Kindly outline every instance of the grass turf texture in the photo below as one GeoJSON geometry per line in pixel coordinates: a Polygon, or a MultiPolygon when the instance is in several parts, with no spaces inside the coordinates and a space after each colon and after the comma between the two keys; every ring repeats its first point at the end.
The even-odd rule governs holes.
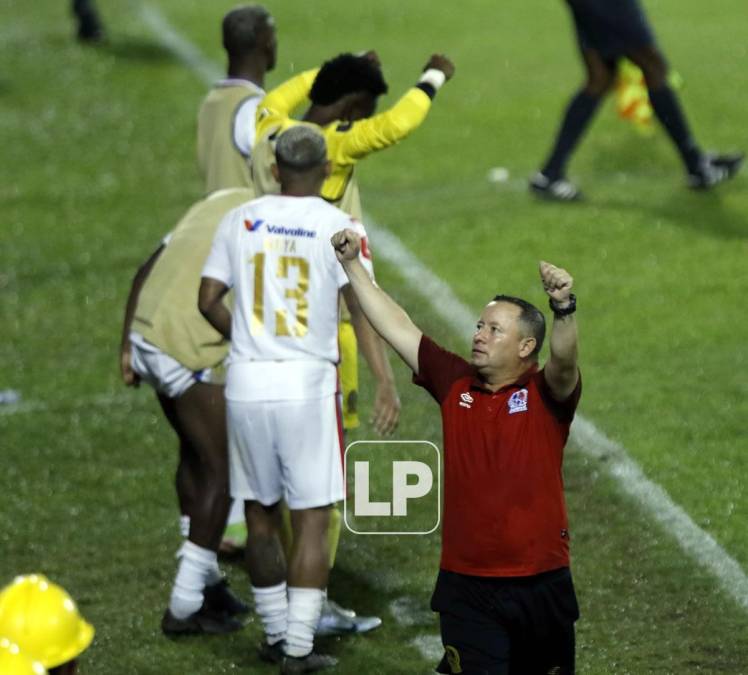
{"type": "MultiPolygon", "coordinates": [[[[432,2],[387,0],[365,7],[283,1],[271,4],[279,27],[280,57],[270,85],[341,50],[378,48],[392,89],[385,106],[410,84],[431,51],[444,51],[456,59],[458,74],[442,91],[425,126],[400,147],[367,160],[359,171],[365,206],[475,309],[501,289],[544,303],[535,267],[540,257],[565,266],[577,277],[585,390],[581,411],[627,449],[657,483],[744,566],[748,566],[745,420],[748,416],[744,306],[748,200],[745,175],[711,195],[685,191],[680,166],[663,134],[643,140],[605,108],[571,166],[590,199],[574,207],[534,203],[521,182],[541,161],[580,71],[563,5],[536,0],[487,7],[477,0],[435,10],[432,2]],[[491,166],[509,167],[509,183],[491,186],[484,177],[491,166]]],[[[261,633],[256,621],[238,636],[173,643],[157,629],[172,579],[178,538],[172,478],[176,445],[150,391],[126,392],[119,385],[115,359],[123,304],[134,270],[201,191],[194,160],[195,110],[206,86],[157,42],[139,18],[138,3],[99,3],[112,40],[99,50],[77,45],[65,3],[12,1],[1,8],[3,72],[0,76],[3,223],[0,229],[0,388],[20,389],[26,402],[12,414],[0,407],[0,582],[19,572],[42,571],[67,586],[98,632],[83,660],[82,673],[268,673],[253,654],[261,633]]],[[[566,465],[574,567],[583,617],[578,627],[579,673],[746,672],[748,623],[742,610],[614,485],[598,464],[570,448],[566,465]]],[[[343,660],[339,672],[426,673],[433,664],[414,645],[438,629],[426,606],[438,562],[438,536],[406,539],[344,536],[330,595],[364,613],[381,613],[386,624],[373,635],[321,643],[343,660]]],[[[748,35],[741,0],[724,0],[719,11],[694,0],[659,0],[646,3],[665,51],[686,82],[682,95],[697,135],[706,147],[728,148],[745,141],[743,71],[748,35]]],[[[160,1],[159,9],[211,59],[221,64],[218,18],[235,3],[160,1]]],[[[396,365],[404,407],[398,438],[441,441],[436,408],[396,365]]],[[[379,282],[405,305],[425,331],[463,353],[469,337],[451,333],[388,265],[378,260],[379,282]]],[[[247,596],[247,584],[239,567],[228,567],[235,587],[247,596]]],[[[362,401],[371,401],[371,382],[363,374],[362,401]]],[[[372,437],[366,426],[350,440],[372,437]]]]}

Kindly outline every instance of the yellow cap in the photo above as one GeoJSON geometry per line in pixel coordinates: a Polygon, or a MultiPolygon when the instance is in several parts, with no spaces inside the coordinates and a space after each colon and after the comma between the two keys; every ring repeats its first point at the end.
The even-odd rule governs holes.
{"type": "Polygon", "coordinates": [[[73,660],[90,645],[94,634],[94,628],[82,618],[74,602],[65,590],[42,575],[34,574],[18,577],[0,592],[0,634],[19,647],[23,654],[42,663],[48,669],[61,665],[73,660]]]}
{"type": "Polygon", "coordinates": [[[41,663],[35,661],[24,655],[16,645],[4,637],[0,639],[0,672],[3,675],[47,675],[47,671],[41,663]]]}

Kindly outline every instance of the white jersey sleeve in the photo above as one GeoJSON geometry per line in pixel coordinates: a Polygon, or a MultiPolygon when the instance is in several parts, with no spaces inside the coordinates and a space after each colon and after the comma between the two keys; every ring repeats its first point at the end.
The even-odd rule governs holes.
{"type": "Polygon", "coordinates": [[[255,138],[255,125],[256,111],[262,98],[261,96],[252,96],[244,101],[239,107],[234,118],[233,133],[234,143],[244,157],[250,158],[255,138]]]}
{"type": "Polygon", "coordinates": [[[230,287],[234,287],[234,276],[231,257],[233,235],[239,211],[233,210],[224,217],[217,230],[208,256],[204,265],[201,276],[215,279],[230,287]]]}

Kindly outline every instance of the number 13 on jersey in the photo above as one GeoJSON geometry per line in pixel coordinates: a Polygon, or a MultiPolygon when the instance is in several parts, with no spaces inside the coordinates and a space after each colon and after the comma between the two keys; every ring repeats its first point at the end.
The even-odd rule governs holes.
{"type": "MultiPolygon", "coordinates": [[[[285,306],[274,307],[274,331],[276,336],[287,337],[304,337],[308,331],[308,317],[309,263],[305,258],[298,256],[280,256],[272,273],[280,282],[296,277],[296,284],[279,291],[284,295],[276,300],[285,306]],[[295,311],[293,319],[289,320],[287,308],[290,301],[295,301],[295,311]],[[296,270],[295,276],[291,270],[296,270]]],[[[254,336],[265,332],[265,279],[266,253],[258,252],[253,257],[254,277],[253,311],[250,330],[254,336]]],[[[275,304],[269,295],[271,306],[275,304]]]]}

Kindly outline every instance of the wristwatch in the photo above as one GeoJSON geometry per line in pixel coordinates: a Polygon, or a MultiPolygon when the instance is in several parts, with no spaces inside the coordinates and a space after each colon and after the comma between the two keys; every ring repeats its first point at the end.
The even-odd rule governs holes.
{"type": "Polygon", "coordinates": [[[549,306],[556,318],[561,318],[573,314],[576,310],[576,297],[574,293],[570,294],[568,299],[569,303],[566,307],[561,308],[557,306],[553,299],[554,298],[549,298],[549,306]]]}

